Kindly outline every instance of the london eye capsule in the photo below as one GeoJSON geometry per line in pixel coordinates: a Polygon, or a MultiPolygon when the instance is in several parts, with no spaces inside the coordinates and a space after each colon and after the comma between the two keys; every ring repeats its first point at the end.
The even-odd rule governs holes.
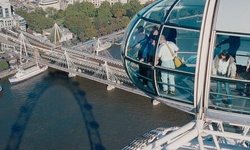
{"type": "MultiPolygon", "coordinates": [[[[237,140],[230,146],[243,145],[247,147],[246,141],[250,140],[247,135],[250,123],[250,26],[250,17],[249,0],[159,0],[149,5],[135,15],[127,27],[124,36],[121,48],[121,53],[123,62],[128,75],[135,85],[150,96],[162,103],[189,113],[195,115],[195,123],[191,123],[182,128],[183,133],[193,133],[191,138],[185,142],[189,142],[193,139],[197,138],[199,146],[206,148],[203,137],[198,133],[193,131],[197,128],[207,135],[210,135],[215,149],[224,147],[216,139],[217,136],[237,140]],[[223,125],[228,124],[232,128],[237,126],[240,131],[225,132],[223,125]],[[178,58],[182,61],[180,66],[173,60],[178,58]],[[213,128],[216,123],[219,127],[213,128]]],[[[171,146],[171,138],[166,138],[165,142],[158,143],[156,142],[145,148],[157,148],[157,146],[176,149],[180,147],[184,142],[176,146],[178,142],[174,141],[171,146]]],[[[173,138],[179,139],[180,133],[172,137],[173,138]]]]}

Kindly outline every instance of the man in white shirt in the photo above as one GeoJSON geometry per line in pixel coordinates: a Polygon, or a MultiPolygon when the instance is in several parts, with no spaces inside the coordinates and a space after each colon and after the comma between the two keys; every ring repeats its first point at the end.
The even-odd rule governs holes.
{"type": "MultiPolygon", "coordinates": [[[[176,53],[179,49],[175,44],[175,43],[168,41],[166,41],[165,37],[162,35],[159,40],[160,46],[158,47],[156,59],[156,64],[158,64],[160,59],[161,59],[161,66],[163,67],[175,69],[175,65],[174,64],[173,59],[176,54],[176,53]]],[[[166,72],[167,71],[161,71],[161,78],[163,83],[163,92],[164,94],[168,94],[169,91],[171,95],[175,95],[175,78],[174,74],[166,72]]]]}

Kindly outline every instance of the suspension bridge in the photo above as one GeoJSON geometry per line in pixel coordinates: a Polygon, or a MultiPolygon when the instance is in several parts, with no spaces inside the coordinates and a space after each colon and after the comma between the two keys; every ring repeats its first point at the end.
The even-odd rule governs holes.
{"type": "MultiPolygon", "coordinates": [[[[60,35],[60,30],[55,29],[54,34],[54,43],[50,41],[40,37],[35,36],[26,32],[22,32],[17,30],[5,30],[0,32],[0,36],[1,48],[2,52],[9,53],[19,58],[20,62],[23,59],[32,61],[37,62],[42,65],[46,65],[52,68],[60,70],[68,73],[69,77],[78,76],[82,77],[102,83],[107,85],[107,90],[111,90],[117,88],[133,93],[148,97],[146,94],[133,85],[133,84],[127,75],[123,67],[123,63],[119,60],[114,58],[109,54],[108,50],[101,51],[98,55],[94,53],[95,45],[95,41],[91,40],[76,46],[72,47],[63,47],[62,45],[58,45],[59,38],[56,34],[60,35]]],[[[122,37],[122,32],[118,32],[108,36],[99,38],[103,41],[108,42],[113,42],[118,39],[122,37]]]]}

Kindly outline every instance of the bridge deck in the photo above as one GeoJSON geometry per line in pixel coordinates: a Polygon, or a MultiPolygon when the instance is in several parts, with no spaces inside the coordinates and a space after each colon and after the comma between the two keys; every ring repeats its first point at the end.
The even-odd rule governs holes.
{"type": "MultiPolygon", "coordinates": [[[[7,31],[4,33],[0,33],[1,42],[6,53],[10,53],[16,57],[20,57],[19,51],[25,44],[27,49],[28,55],[26,56],[22,54],[22,58],[31,60],[32,61],[38,61],[38,63],[60,70],[80,76],[86,78],[105,84],[124,90],[137,94],[148,97],[146,94],[133,85],[131,81],[128,77],[123,67],[122,61],[116,59],[104,56],[98,56],[88,51],[84,51],[80,50],[81,46],[72,48],[73,49],[55,45],[47,40],[37,37],[28,33],[23,33],[26,39],[20,39],[20,36],[18,37],[13,32],[13,31],[9,32],[7,31]],[[108,76],[115,76],[112,78],[116,80],[107,80],[108,76]],[[35,59],[35,53],[39,53],[39,57],[35,59]],[[105,67],[106,67],[110,70],[107,74],[105,67]],[[22,43],[22,41],[26,41],[26,43],[22,43]]],[[[108,37],[102,37],[102,39],[109,40],[110,36],[108,37]]]]}

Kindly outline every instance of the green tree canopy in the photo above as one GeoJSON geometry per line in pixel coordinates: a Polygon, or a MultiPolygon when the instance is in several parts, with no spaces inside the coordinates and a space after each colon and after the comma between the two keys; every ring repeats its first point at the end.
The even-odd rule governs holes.
{"type": "Polygon", "coordinates": [[[50,7],[49,7],[45,9],[45,12],[48,17],[51,17],[57,14],[58,12],[59,11],[54,8],[50,7]]]}
{"type": "MultiPolygon", "coordinates": [[[[117,12],[118,11],[122,9],[123,9],[123,6],[121,2],[118,2],[114,3],[114,4],[111,9],[111,12],[114,17],[115,17],[115,15],[117,12]]],[[[126,9],[124,9],[124,10],[125,10],[126,9]]]]}
{"type": "Polygon", "coordinates": [[[105,20],[110,21],[112,17],[112,13],[110,11],[111,7],[109,3],[110,2],[105,1],[104,2],[103,1],[101,5],[97,10],[97,17],[102,17],[104,21],[105,20]]]}
{"type": "Polygon", "coordinates": [[[93,37],[94,36],[96,36],[96,33],[92,23],[92,20],[88,17],[84,15],[80,15],[82,16],[68,16],[65,21],[65,26],[75,34],[78,35],[79,39],[82,41],[84,41],[93,37]]]}
{"type": "Polygon", "coordinates": [[[136,13],[144,7],[140,4],[138,0],[130,0],[129,3],[123,4],[120,1],[111,6],[109,2],[105,1],[101,4],[99,8],[95,8],[94,4],[90,2],[74,3],[73,5],[69,5],[65,11],[61,10],[56,10],[52,8],[47,8],[44,12],[40,7],[33,12],[28,13],[23,10],[16,10],[16,13],[25,18],[26,21],[29,28],[36,31],[41,33],[43,29],[51,28],[55,22],[59,25],[62,25],[67,28],[78,37],[79,40],[83,41],[88,40],[95,36],[99,36],[109,34],[115,31],[122,29],[126,27],[130,20],[136,13]]]}
{"type": "Polygon", "coordinates": [[[15,13],[23,17],[24,18],[26,18],[28,14],[26,13],[28,12],[22,9],[16,9],[15,13]]]}
{"type": "Polygon", "coordinates": [[[66,11],[60,10],[53,16],[51,16],[52,18],[58,20],[56,19],[61,19],[65,17],[66,13],[64,12],[66,11]]]}
{"type": "Polygon", "coordinates": [[[9,68],[9,66],[6,60],[0,60],[0,70],[5,70],[9,68]]]}
{"type": "Polygon", "coordinates": [[[52,27],[54,24],[54,20],[50,18],[45,17],[45,13],[46,14],[42,9],[37,9],[37,10],[26,15],[25,19],[29,28],[37,32],[42,33],[42,30],[45,29],[52,27]]]}
{"type": "Polygon", "coordinates": [[[143,8],[143,7],[138,0],[130,0],[132,1],[128,1],[130,2],[123,5],[125,6],[123,6],[126,11],[126,15],[130,18],[131,18],[143,8]]]}
{"type": "Polygon", "coordinates": [[[95,17],[96,13],[96,9],[93,4],[89,2],[87,2],[77,3],[79,2],[72,4],[74,5],[69,5],[65,11],[66,16],[77,15],[81,15],[79,16],[84,15],[90,17],[95,17]]]}
{"type": "Polygon", "coordinates": [[[96,29],[98,29],[98,35],[104,35],[108,32],[110,31],[107,31],[108,27],[110,24],[112,17],[112,13],[110,11],[111,7],[109,3],[110,2],[104,1],[101,5],[97,10],[97,17],[94,18],[94,20],[93,24],[94,24],[96,29]]]}

